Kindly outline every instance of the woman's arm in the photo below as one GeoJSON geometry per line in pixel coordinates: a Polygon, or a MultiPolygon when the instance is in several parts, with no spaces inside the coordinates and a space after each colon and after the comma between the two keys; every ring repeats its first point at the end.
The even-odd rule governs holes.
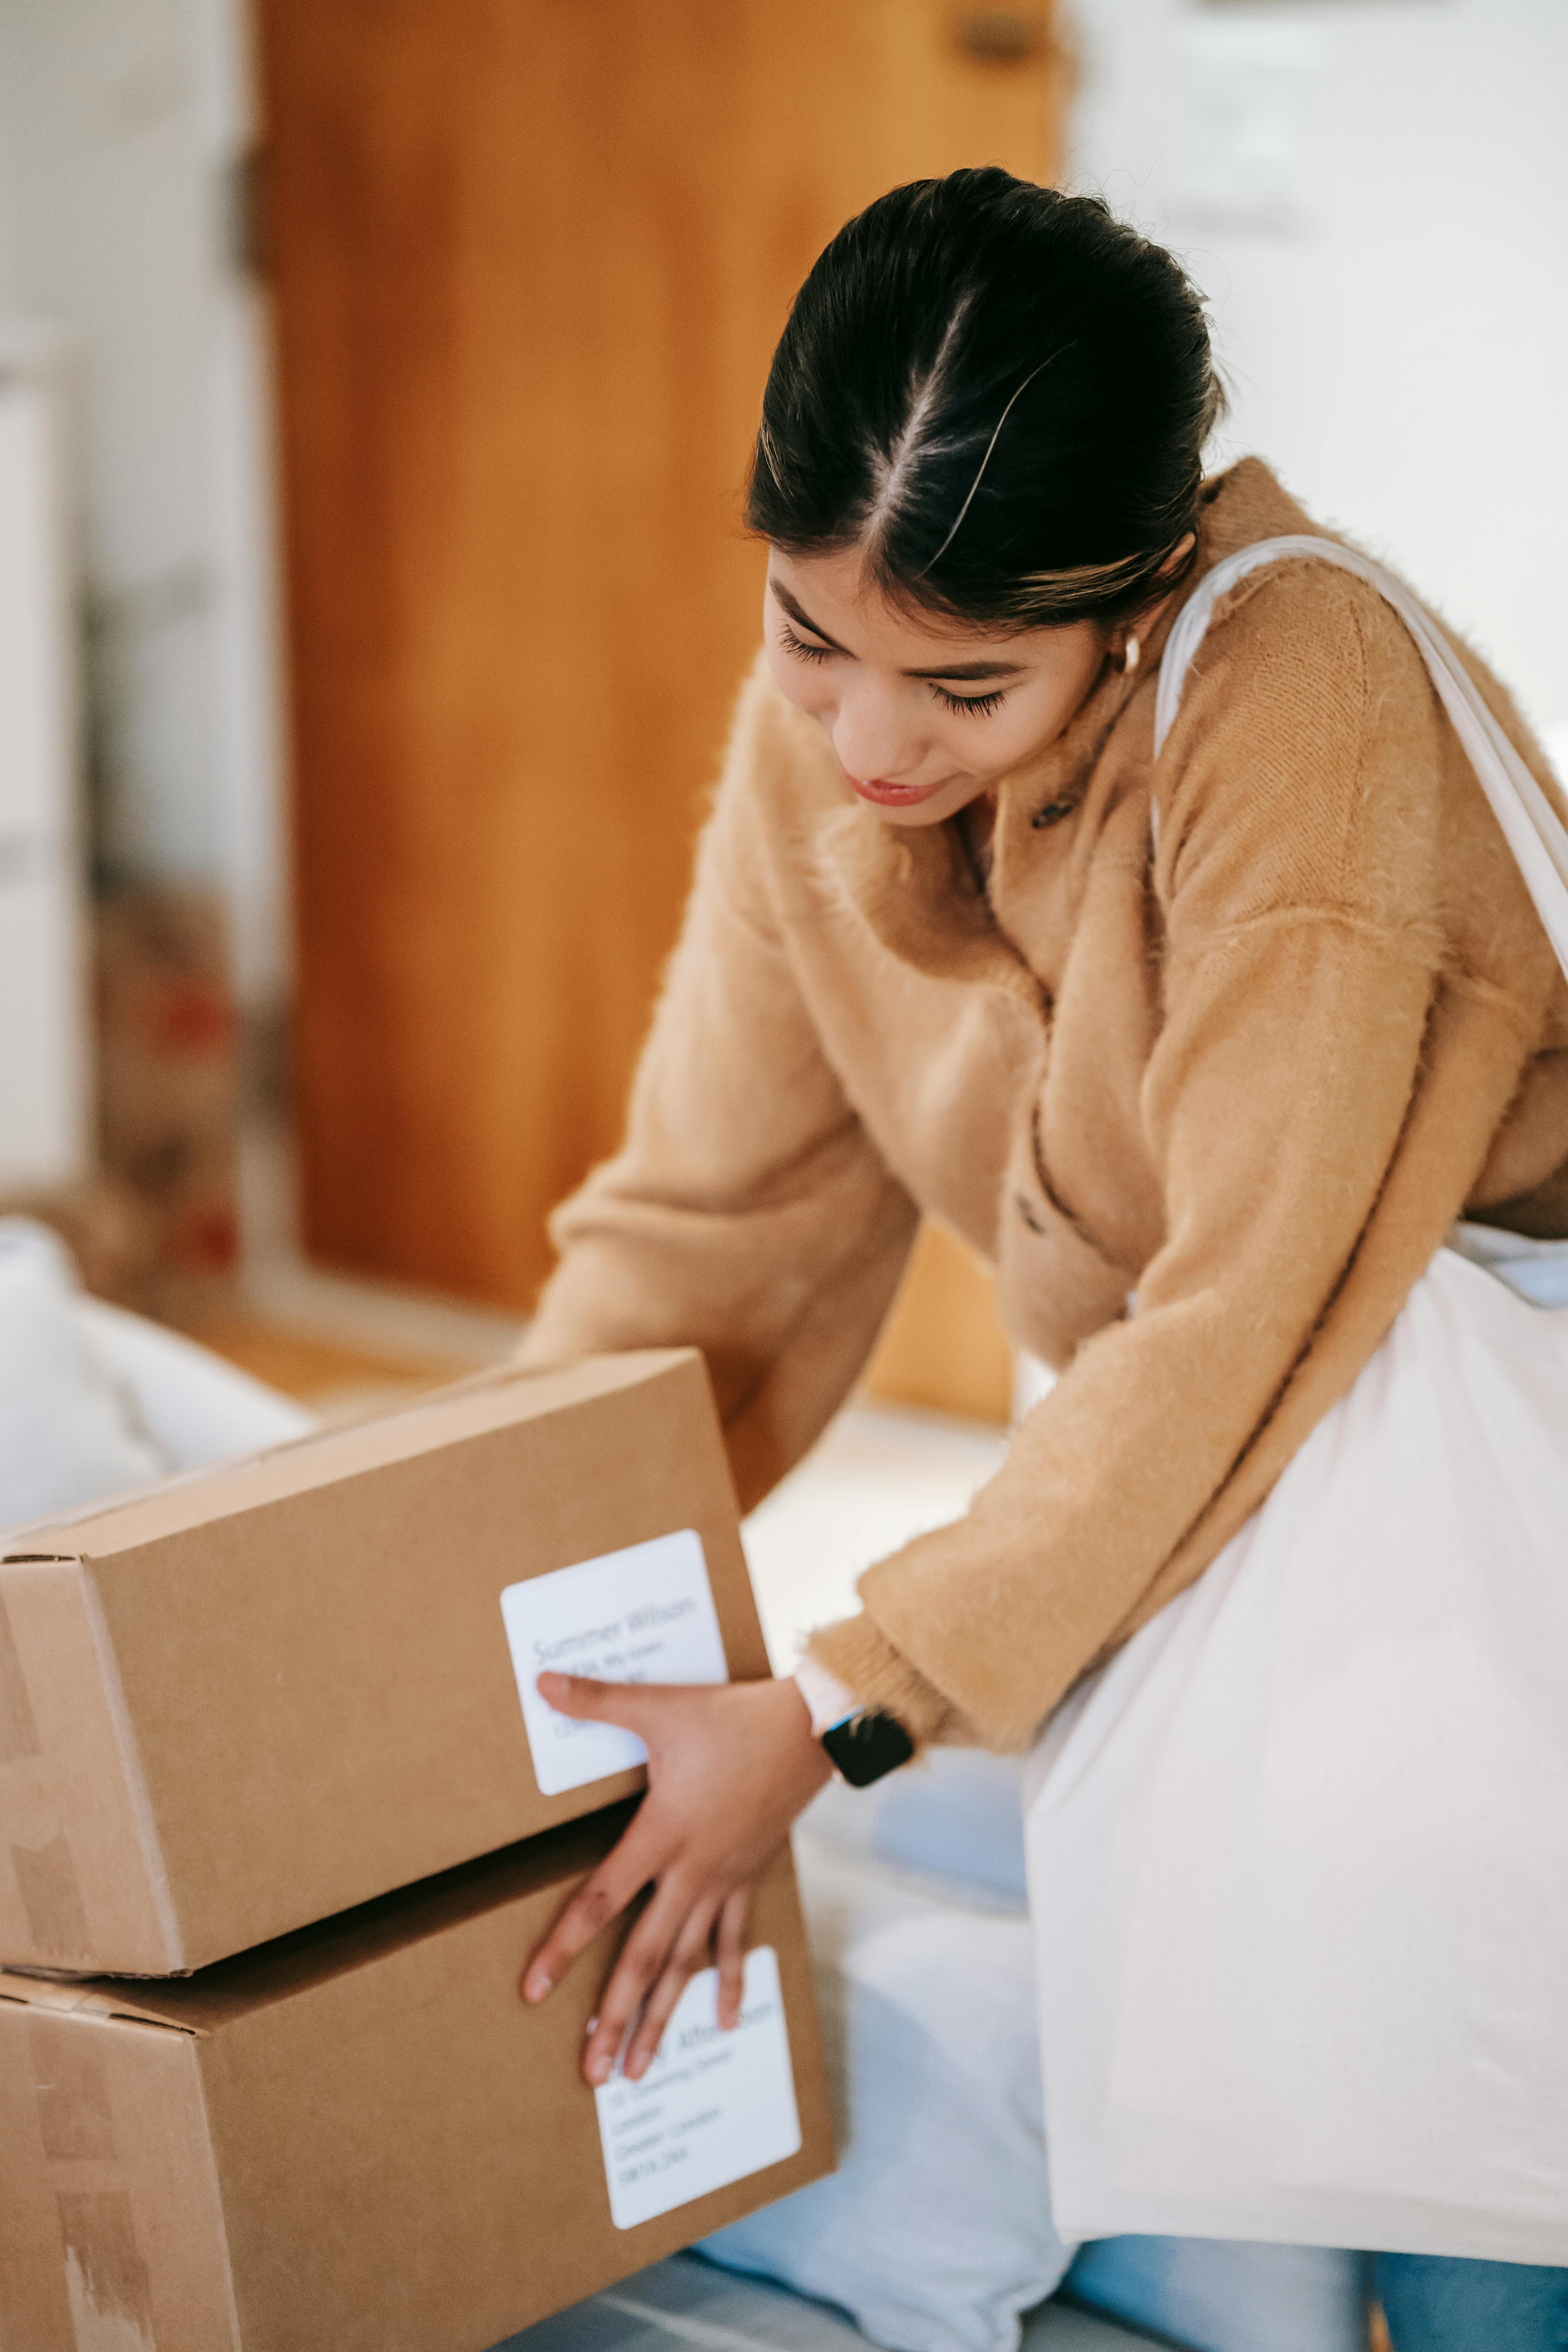
{"type": "Polygon", "coordinates": [[[647,1886],[652,1890],[605,1989],[581,2061],[585,2080],[605,2083],[635,2018],[636,2031],[625,2050],[624,2071],[634,2081],[646,2070],[677,2001],[694,1973],[717,1962],[719,2022],[728,2030],[740,2021],[747,1912],[751,1885],[831,1771],[799,1691],[791,1680],[705,1687],[619,1685],[549,1674],[540,1678],[541,1695],[564,1714],[623,1726],[642,1738],[648,1750],[648,1791],[630,1827],[567,1907],[525,1969],[521,1988],[526,2000],[543,2000],[575,1956],[647,1886]]]}
{"type": "Polygon", "coordinates": [[[715,807],[701,841],[692,894],[635,1082],[624,1146],[558,1211],[551,1227],[562,1256],[521,1352],[523,1362],[548,1363],[598,1350],[686,1343],[704,1350],[743,1507],[749,1509],[812,1444],[858,1375],[897,1286],[917,1225],[917,1210],[873,1147],[822,1052],[777,924],[757,799],[789,753],[773,697],[760,670],[743,692],[715,807]]]}
{"type": "Polygon", "coordinates": [[[816,1635],[810,1653],[867,1699],[912,1718],[919,1706],[960,1708],[992,1746],[1020,1748],[1080,1672],[1202,1571],[1376,1347],[1474,1181],[1528,1051],[1530,1013],[1484,974],[1456,968],[1438,921],[1443,750],[1436,706],[1414,646],[1371,590],[1282,570],[1213,628],[1161,771],[1162,836],[1155,882],[1166,916],[1163,1026],[1142,1091],[1145,1129],[1163,1184],[1167,1239],[1140,1277],[1137,1314],[1092,1338],[1016,1433],[1005,1465],[960,1522],[917,1539],[861,1579],[862,1614],[816,1635]],[[1316,670],[1278,662],[1310,592],[1316,670]]]}
{"type": "MultiPolygon", "coordinates": [[[[626,1142],[552,1221],[561,1258],[521,1350],[523,1362],[547,1363],[598,1350],[687,1342],[705,1352],[743,1507],[750,1507],[808,1449],[858,1376],[895,1291],[917,1225],[917,1211],[868,1140],[822,1052],[780,936],[755,802],[783,747],[773,700],[760,674],[743,694],[715,809],[702,838],[692,895],[634,1087],[626,1142]]],[[[624,2062],[634,2077],[642,2072],[689,1976],[717,1960],[721,2022],[738,2023],[749,1886],[830,1769],[792,1681],[696,1689],[614,1686],[548,1675],[541,1692],[562,1711],[632,1728],[648,1748],[648,1792],[627,1832],[571,1903],[523,1971],[524,1998],[541,2000],[604,1925],[650,1889],[605,1990],[581,2063],[589,2082],[605,2081],[633,2018],[642,2013],[624,2062]]]]}

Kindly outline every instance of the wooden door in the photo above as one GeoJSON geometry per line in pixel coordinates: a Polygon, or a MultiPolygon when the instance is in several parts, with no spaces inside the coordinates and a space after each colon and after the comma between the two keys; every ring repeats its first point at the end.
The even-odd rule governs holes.
{"type": "Polygon", "coordinates": [[[757,643],[763,554],[740,531],[741,490],[767,362],[798,280],[839,223],[891,184],[983,160],[1045,179],[1056,166],[1059,83],[1043,5],[970,11],[923,0],[258,0],[268,116],[268,241],[277,310],[296,768],[299,1108],[307,1246],[325,1261],[527,1307],[550,1262],[544,1214],[619,1138],[627,1083],[687,886],[691,845],[737,685],[757,643]]]}

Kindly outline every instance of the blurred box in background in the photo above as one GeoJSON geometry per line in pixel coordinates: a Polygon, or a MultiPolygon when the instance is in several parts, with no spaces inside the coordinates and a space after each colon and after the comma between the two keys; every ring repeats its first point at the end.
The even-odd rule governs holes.
{"type": "Polygon", "coordinates": [[[101,1162],[103,1175],[141,1211],[150,1248],[135,1278],[142,1294],[133,1302],[176,1322],[198,1322],[229,1301],[238,1267],[237,1131],[239,1092],[238,1026],[231,991],[225,905],[216,890],[163,887],[122,889],[101,903],[95,915],[101,1162]]]}

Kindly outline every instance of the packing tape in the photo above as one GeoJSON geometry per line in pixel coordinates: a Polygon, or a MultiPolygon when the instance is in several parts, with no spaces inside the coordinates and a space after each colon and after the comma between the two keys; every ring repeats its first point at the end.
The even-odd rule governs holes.
{"type": "Polygon", "coordinates": [[[3,1595],[0,1595],[0,1765],[41,1754],[41,1746],[3,1595]]]}
{"type": "Polygon", "coordinates": [[[149,2276],[137,2242],[130,2199],[125,2192],[61,2193],[57,2199],[65,2258],[67,2285],[77,2352],[155,2352],[149,2276]]]}
{"type": "Polygon", "coordinates": [[[68,1840],[63,1832],[37,1850],[13,1843],[10,1852],[24,1908],[38,1955],[66,1963],[79,1962],[89,1948],[85,1912],[68,1840]]]}
{"type": "Polygon", "coordinates": [[[51,2160],[114,2159],[117,2154],[111,2110],[100,2037],[58,2017],[42,2016],[28,2021],[28,2045],[35,2096],[45,2154],[51,2160]]]}

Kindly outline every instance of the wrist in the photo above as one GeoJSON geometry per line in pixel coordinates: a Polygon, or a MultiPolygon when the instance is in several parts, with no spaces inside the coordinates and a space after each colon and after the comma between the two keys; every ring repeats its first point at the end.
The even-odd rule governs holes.
{"type": "Polygon", "coordinates": [[[832,1765],[815,1733],[806,1702],[794,1678],[786,1675],[754,1687],[766,1695],[766,1706],[773,1728],[767,1736],[770,1748],[778,1759],[778,1767],[794,1784],[805,1790],[800,1801],[804,1805],[832,1775],[832,1765]]]}
{"type": "Polygon", "coordinates": [[[808,1713],[813,1735],[816,1738],[857,1713],[859,1704],[853,1691],[808,1653],[802,1657],[795,1667],[794,1680],[808,1713]]]}

